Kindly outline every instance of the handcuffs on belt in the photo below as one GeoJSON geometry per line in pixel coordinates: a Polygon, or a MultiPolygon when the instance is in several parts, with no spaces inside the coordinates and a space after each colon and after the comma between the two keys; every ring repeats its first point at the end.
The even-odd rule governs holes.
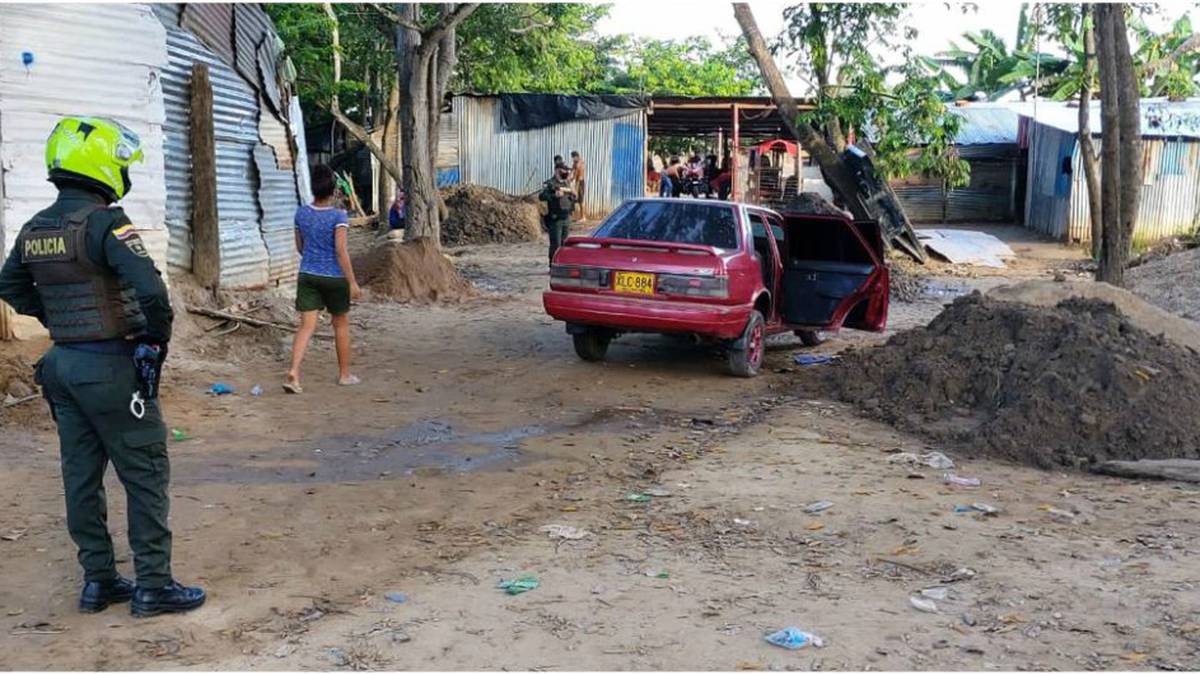
{"type": "Polygon", "coordinates": [[[145,414],[145,402],[141,394],[140,390],[135,390],[132,396],[129,406],[129,410],[134,417],[139,420],[143,419],[145,414]]]}

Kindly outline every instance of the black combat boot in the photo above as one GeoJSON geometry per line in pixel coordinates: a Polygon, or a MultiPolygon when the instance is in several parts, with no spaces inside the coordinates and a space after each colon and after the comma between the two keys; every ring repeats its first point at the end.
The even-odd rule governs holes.
{"type": "Polygon", "coordinates": [[[84,613],[94,613],[102,611],[112,604],[117,604],[130,601],[135,589],[133,581],[118,575],[115,579],[106,581],[94,581],[85,583],[79,599],[79,610],[84,613]]]}
{"type": "Polygon", "coordinates": [[[173,580],[168,586],[160,588],[147,588],[138,586],[133,594],[131,609],[132,614],[137,617],[149,617],[165,613],[177,613],[189,611],[197,608],[204,604],[206,597],[204,590],[198,587],[186,587],[173,580]]]}

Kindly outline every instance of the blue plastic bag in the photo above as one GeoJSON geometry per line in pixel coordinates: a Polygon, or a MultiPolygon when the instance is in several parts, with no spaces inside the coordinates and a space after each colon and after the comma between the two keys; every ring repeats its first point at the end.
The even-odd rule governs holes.
{"type": "Polygon", "coordinates": [[[818,648],[825,646],[822,638],[794,627],[788,627],[765,636],[765,640],[770,644],[792,650],[798,650],[811,645],[818,648]]]}

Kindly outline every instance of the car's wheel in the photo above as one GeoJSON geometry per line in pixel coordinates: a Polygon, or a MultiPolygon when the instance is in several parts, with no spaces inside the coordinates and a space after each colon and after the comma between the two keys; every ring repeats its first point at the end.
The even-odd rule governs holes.
{"type": "Polygon", "coordinates": [[[759,373],[764,359],[766,334],[765,322],[760,312],[753,310],[742,337],[740,347],[731,347],[728,354],[729,368],[732,374],[739,377],[753,377],[759,373]]]}
{"type": "Polygon", "coordinates": [[[825,343],[825,338],[819,330],[810,330],[804,329],[795,331],[795,335],[799,338],[804,346],[809,347],[815,347],[825,343]]]}
{"type": "Polygon", "coordinates": [[[573,334],[574,347],[578,356],[585,361],[594,362],[603,361],[612,338],[608,334],[593,330],[589,330],[582,333],[573,334]]]}

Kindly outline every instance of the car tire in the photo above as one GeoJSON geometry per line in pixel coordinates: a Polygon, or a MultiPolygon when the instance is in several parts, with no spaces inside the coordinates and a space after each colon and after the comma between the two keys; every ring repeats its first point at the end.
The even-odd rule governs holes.
{"type": "Polygon", "coordinates": [[[584,332],[573,335],[574,348],[577,354],[582,360],[590,362],[599,362],[604,360],[612,337],[597,330],[589,330],[584,332]]]}
{"type": "Polygon", "coordinates": [[[761,313],[755,310],[751,314],[741,339],[742,347],[730,347],[728,354],[728,363],[731,374],[738,377],[755,377],[761,369],[765,354],[766,329],[765,322],[761,313]]]}
{"type": "Polygon", "coordinates": [[[805,330],[796,330],[794,333],[801,341],[804,346],[809,347],[815,347],[824,343],[826,339],[819,330],[805,330]]]}

